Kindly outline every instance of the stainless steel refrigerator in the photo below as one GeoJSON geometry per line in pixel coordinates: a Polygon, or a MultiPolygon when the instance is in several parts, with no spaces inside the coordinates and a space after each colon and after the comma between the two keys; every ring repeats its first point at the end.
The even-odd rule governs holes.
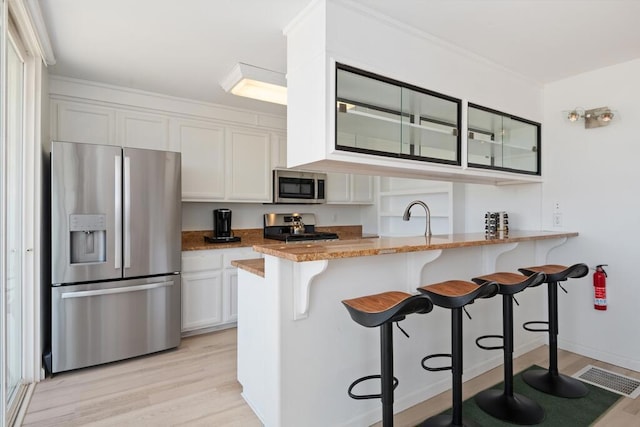
{"type": "Polygon", "coordinates": [[[49,372],[58,372],[110,362],[176,347],[180,342],[181,316],[181,162],[180,153],[53,141],[51,155],[51,352],[45,356],[45,364],[49,372]]]}

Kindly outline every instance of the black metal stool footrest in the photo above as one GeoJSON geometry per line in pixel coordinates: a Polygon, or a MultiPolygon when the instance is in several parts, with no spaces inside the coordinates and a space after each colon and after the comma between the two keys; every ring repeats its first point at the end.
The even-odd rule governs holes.
{"type": "Polygon", "coordinates": [[[487,339],[499,339],[504,340],[504,337],[501,335],[485,335],[478,337],[475,341],[476,345],[480,348],[484,350],[502,350],[504,349],[504,345],[494,346],[487,346],[480,344],[480,341],[487,339]]]}
{"type": "Polygon", "coordinates": [[[523,324],[523,328],[528,331],[535,332],[549,332],[549,327],[548,329],[549,322],[547,321],[528,321],[530,322],[526,322],[523,324]],[[543,329],[533,328],[528,325],[547,325],[547,329],[543,329]]]}
{"type": "MultiPolygon", "coordinates": [[[[382,375],[376,374],[378,375],[371,375],[362,377],[352,382],[348,389],[348,395],[352,398],[358,400],[381,398],[383,394],[357,395],[352,392],[353,388],[362,382],[373,379],[382,379],[382,375]]],[[[395,390],[399,383],[399,381],[394,375],[393,382],[393,390],[395,390]]]]}
{"type": "Polygon", "coordinates": [[[439,358],[446,357],[451,359],[453,355],[449,354],[434,354],[426,356],[422,359],[421,364],[423,368],[424,369],[433,372],[449,370],[452,370],[452,366],[436,367],[430,367],[425,365],[425,362],[430,359],[435,358],[439,358]]]}

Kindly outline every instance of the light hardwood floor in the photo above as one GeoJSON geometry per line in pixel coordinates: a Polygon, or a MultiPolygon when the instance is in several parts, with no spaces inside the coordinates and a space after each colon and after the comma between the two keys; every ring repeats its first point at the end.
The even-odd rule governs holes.
{"type": "MultiPolygon", "coordinates": [[[[229,329],[208,334],[184,338],[179,349],[117,363],[60,374],[37,384],[24,420],[23,426],[244,426],[249,427],[262,425],[240,395],[241,387],[236,380],[236,329],[229,329]]],[[[599,427],[640,426],[640,399],[623,398],[594,425],[599,427]]],[[[412,426],[429,416],[440,412],[450,406],[450,392],[445,392],[425,402],[408,409],[396,415],[395,424],[400,427],[412,426]]],[[[640,379],[640,374],[561,350],[559,354],[559,369],[569,375],[590,364],[640,379]]],[[[501,366],[467,382],[463,386],[465,398],[502,380],[501,366]]],[[[533,364],[547,366],[547,347],[543,346],[514,360],[514,371],[520,371],[533,364]]]]}

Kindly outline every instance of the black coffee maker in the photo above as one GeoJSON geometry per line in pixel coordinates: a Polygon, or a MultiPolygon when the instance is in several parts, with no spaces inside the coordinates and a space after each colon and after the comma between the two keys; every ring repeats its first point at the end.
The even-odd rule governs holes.
{"type": "Polygon", "coordinates": [[[232,210],[224,208],[222,209],[217,209],[213,210],[214,237],[219,239],[228,238],[232,236],[231,224],[232,218],[232,210]]]}

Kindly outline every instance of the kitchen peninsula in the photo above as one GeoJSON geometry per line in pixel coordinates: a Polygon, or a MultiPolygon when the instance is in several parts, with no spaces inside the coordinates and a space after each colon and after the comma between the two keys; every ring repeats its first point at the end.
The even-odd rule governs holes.
{"type": "MultiPolygon", "coordinates": [[[[399,290],[414,293],[417,286],[452,279],[465,279],[499,270],[514,271],[519,267],[545,263],[549,251],[579,234],[573,233],[513,231],[507,236],[490,238],[481,233],[470,234],[349,240],[304,243],[256,245],[253,250],[264,254],[264,271],[253,260],[250,266],[242,261],[233,262],[239,268],[238,285],[238,379],[243,387],[243,396],[266,426],[283,426],[370,425],[380,419],[379,400],[352,400],[347,394],[348,385],[358,377],[379,373],[379,333],[377,328],[365,329],[353,322],[340,300],[392,290],[399,290]]],[[[397,334],[394,345],[395,375],[400,381],[395,393],[395,411],[401,411],[450,388],[450,374],[446,372],[431,373],[422,369],[419,362],[426,354],[450,352],[449,312],[435,308],[430,314],[408,316],[402,323],[410,338],[397,334]]],[[[477,336],[501,331],[501,299],[495,298],[477,302],[468,309],[474,320],[465,319],[465,363],[464,380],[471,378],[501,364],[501,354],[488,354],[472,345],[477,336]]],[[[544,319],[545,292],[542,286],[523,293],[513,322],[544,319]]],[[[543,344],[542,336],[517,330],[515,334],[516,354],[521,354],[543,344]]],[[[380,392],[375,380],[359,386],[358,394],[371,394],[380,392]]]]}

